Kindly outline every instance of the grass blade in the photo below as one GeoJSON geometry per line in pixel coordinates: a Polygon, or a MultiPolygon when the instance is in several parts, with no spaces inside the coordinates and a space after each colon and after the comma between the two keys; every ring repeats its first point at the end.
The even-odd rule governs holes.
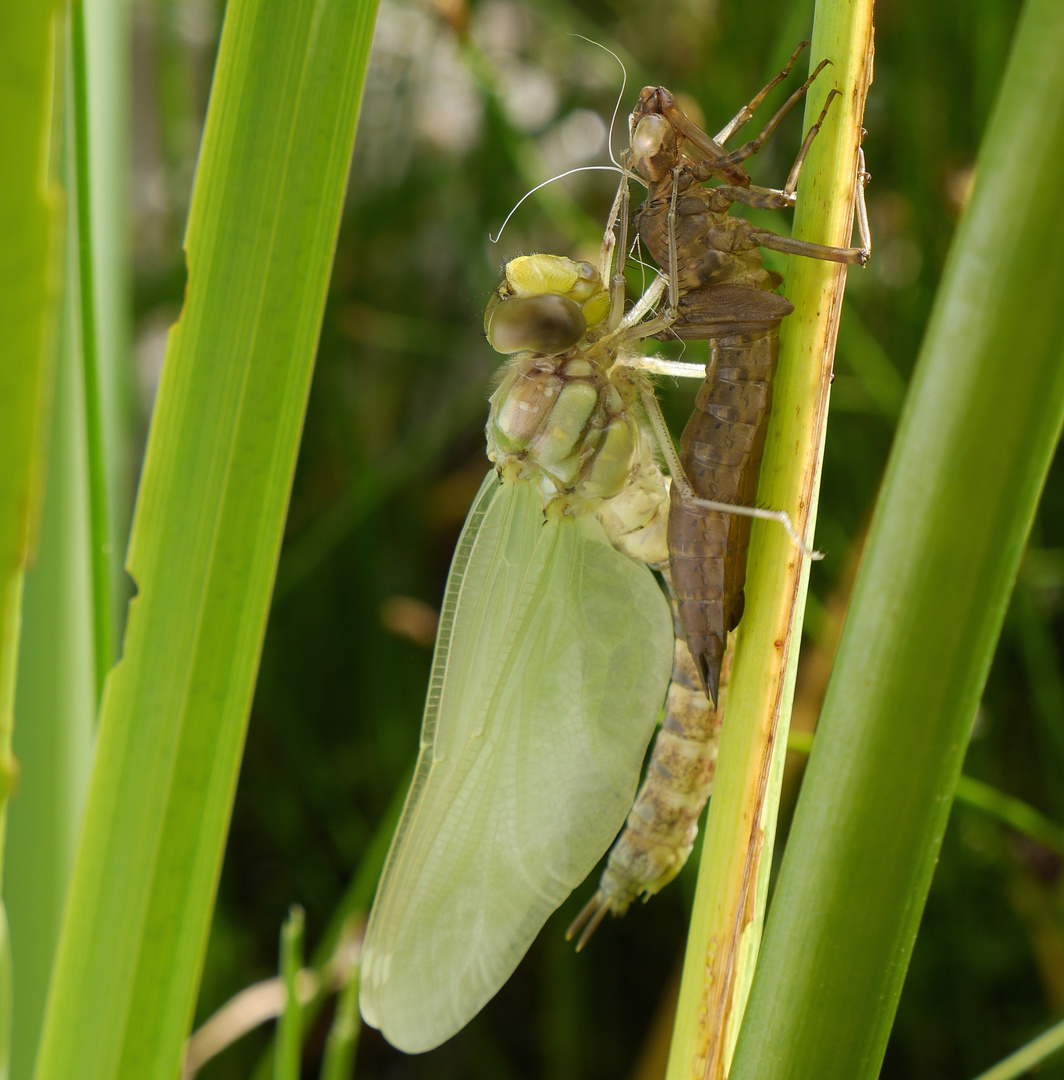
{"type": "MultiPolygon", "coordinates": [[[[33,531],[41,496],[59,282],[60,202],[55,184],[57,135],[53,112],[56,78],[57,36],[62,34],[61,5],[53,4],[5,5],[0,15],[0,141],[5,149],[5,165],[0,171],[0,336],[4,351],[0,366],[0,868],[3,864],[7,807],[15,766],[11,751],[24,572],[34,546],[33,531]]],[[[0,1070],[6,1077],[9,1064],[12,1007],[11,955],[5,915],[0,1010],[7,1026],[0,1053],[0,1070]]],[[[29,1027],[35,1026],[30,1006],[29,1027]]]]}
{"type": "Polygon", "coordinates": [[[99,489],[106,497],[103,505],[93,507],[94,517],[102,517],[99,529],[104,547],[93,556],[108,563],[99,576],[109,584],[105,595],[112,645],[104,672],[113,663],[130,590],[123,568],[129,528],[131,476],[131,313],[127,176],[130,103],[131,12],[123,0],[79,0],[83,10],[87,138],[85,142],[84,187],[87,193],[86,216],[91,225],[91,262],[97,421],[92,422],[100,436],[99,445],[89,445],[89,457],[98,461],[99,489]]]}
{"type": "Polygon", "coordinates": [[[1051,212],[1064,163],[1064,74],[1057,60],[1064,45],[1064,11],[1055,0],[1030,0],[1018,29],[1003,86],[981,151],[974,196],[956,237],[885,478],[792,829],[733,1071],[733,1079],[811,1076],[874,1077],[878,1074],[978,703],[1024,545],[1064,414],[1064,367],[1061,363],[1064,220],[1051,212]]]}
{"type": "Polygon", "coordinates": [[[75,864],[38,1062],[37,1079],[119,1077],[171,1080],[178,1068],[195,996],[265,622],[349,163],[376,7],[323,0],[313,5],[291,5],[279,0],[234,0],[227,9],[186,239],[189,279],[185,309],[171,335],[151,427],[127,565],[140,591],[131,606],[122,659],[107,680],[85,820],[75,864]]]}
{"type": "Polygon", "coordinates": [[[69,40],[93,22],[105,37],[121,34],[125,25],[112,0],[74,5],[65,46],[63,170],[67,190],[64,300],[48,454],[48,473],[36,559],[26,577],[15,711],[14,749],[20,766],[19,796],[13,800],[8,832],[8,868],[4,891],[10,924],[18,991],[10,1068],[16,1080],[31,1076],[91,760],[92,735],[103,675],[113,659],[95,650],[94,615],[103,619],[102,634],[111,633],[117,608],[108,578],[121,544],[115,542],[113,525],[94,545],[89,531],[90,505],[95,525],[107,523],[107,507],[86,492],[92,465],[107,465],[107,485],[96,484],[96,493],[116,486],[114,460],[100,448],[113,444],[123,427],[111,411],[86,410],[82,341],[98,339],[112,348],[108,355],[94,349],[103,388],[112,383],[119,365],[114,346],[127,318],[115,278],[124,257],[121,206],[103,214],[98,204],[113,205],[123,162],[111,147],[98,176],[112,185],[112,197],[87,201],[89,165],[82,150],[93,150],[120,126],[103,122],[106,110],[121,111],[112,98],[121,90],[120,76],[112,71],[115,49],[103,57],[86,34],[86,55],[79,56],[69,40]],[[74,99],[86,93],[86,60],[92,73],[107,72],[102,84],[75,108],[74,99]],[[102,569],[100,603],[93,603],[93,569],[102,569]],[[90,216],[96,223],[90,243],[80,243],[90,216]],[[86,422],[95,433],[93,449],[87,453],[86,422]],[[110,253],[101,276],[90,265],[110,253]],[[96,320],[101,295],[110,301],[96,320]],[[100,288],[81,290],[86,279],[100,288]]]}
{"type": "Polygon", "coordinates": [[[297,980],[302,964],[304,946],[305,918],[303,909],[297,905],[293,905],[282,927],[280,946],[280,972],[285,992],[284,1006],[278,1021],[277,1052],[274,1063],[274,1080],[298,1080],[300,1072],[300,1062],[302,1043],[302,1006],[297,989],[297,980]]]}
{"type": "Polygon", "coordinates": [[[9,1072],[8,1064],[12,1056],[13,986],[12,955],[10,935],[5,908],[0,903],[0,1080],[8,1080],[9,1072]]]}
{"type": "Polygon", "coordinates": [[[359,968],[354,966],[347,982],[340,988],[335,1013],[326,1041],[321,1072],[321,1080],[350,1080],[353,1074],[355,1057],[361,1026],[361,1019],[358,1006],[359,968]]]}
{"type": "Polygon", "coordinates": [[[103,452],[104,438],[102,429],[101,384],[97,343],[94,242],[89,155],[90,141],[85,0],[76,0],[71,4],[69,41],[70,73],[68,100],[73,123],[69,149],[75,163],[67,193],[76,207],[75,227],[72,238],[77,259],[78,312],[80,319],[80,348],[84,374],[84,394],[87,437],[93,597],[93,618],[96,686],[94,698],[99,699],[104,679],[114,660],[114,612],[111,559],[114,542],[108,531],[112,520],[107,472],[103,452]]]}
{"type": "MultiPolygon", "coordinates": [[[[344,1044],[349,1033],[345,1026],[334,1023],[340,1045],[336,1055],[342,1060],[348,1052],[353,1057],[360,1024],[357,1001],[358,968],[365,922],[402,809],[413,773],[412,768],[396,788],[390,804],[367,846],[356,870],[320,937],[312,958],[312,967],[320,972],[337,965],[343,970],[355,968],[354,974],[341,979],[341,1002],[354,981],[354,1005],[357,1023],[349,1050],[344,1044]]],[[[311,1026],[324,1005],[332,988],[328,979],[322,978],[313,994],[303,1004],[303,1014],[306,1026],[311,1026]]],[[[275,1038],[267,1047],[250,1075],[251,1080],[270,1080],[276,1048],[275,1038]]]]}
{"type": "Polygon", "coordinates": [[[55,304],[58,294],[57,239],[60,227],[51,140],[57,4],[6,6],[0,18],[0,129],[7,163],[0,173],[0,296],[0,338],[4,343],[4,359],[0,366],[0,854],[3,842],[3,822],[12,775],[11,740],[23,571],[29,554],[35,510],[40,501],[44,427],[51,376],[50,354],[54,343],[55,304]]]}
{"type": "MultiPolygon", "coordinates": [[[[1028,804],[970,776],[962,775],[958,781],[955,793],[955,799],[996,819],[1009,828],[1032,839],[1064,858],[1064,827],[1041,813],[1028,804]]],[[[788,738],[787,749],[789,753],[809,754],[814,740],[812,734],[798,733],[792,730],[788,738]]]]}
{"type": "MultiPolygon", "coordinates": [[[[49,473],[36,560],[25,581],[19,661],[14,748],[20,767],[19,790],[11,805],[8,838],[8,870],[4,884],[18,988],[12,1062],[14,1080],[31,1076],[91,763],[97,697],[94,666],[88,482],[85,455],[85,419],[78,331],[76,254],[67,247],[66,281],[48,451],[49,473]]],[[[68,203],[68,236],[76,236],[75,208],[68,203]]]]}
{"type": "Polygon", "coordinates": [[[1037,1067],[1049,1057],[1064,1048],[1064,1021],[1061,1021],[979,1076],[975,1080],[1012,1080],[1037,1067]]]}

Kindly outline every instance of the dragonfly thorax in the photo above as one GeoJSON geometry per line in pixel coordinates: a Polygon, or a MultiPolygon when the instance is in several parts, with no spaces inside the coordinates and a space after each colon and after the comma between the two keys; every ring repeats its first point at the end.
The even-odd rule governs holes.
{"type": "Polygon", "coordinates": [[[489,456],[505,479],[547,479],[557,493],[577,502],[609,498],[621,490],[628,478],[641,435],[636,416],[637,391],[634,384],[609,380],[601,367],[585,352],[574,350],[560,358],[524,353],[514,357],[499,387],[492,396],[487,432],[489,456]]]}

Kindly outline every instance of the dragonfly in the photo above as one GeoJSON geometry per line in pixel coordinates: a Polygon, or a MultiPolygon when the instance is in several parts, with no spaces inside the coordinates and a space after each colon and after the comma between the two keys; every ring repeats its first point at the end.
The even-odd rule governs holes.
{"type": "MultiPolygon", "coordinates": [[[[846,264],[865,265],[871,253],[864,191],[868,178],[860,148],[856,184],[860,247],[831,247],[777,234],[729,214],[734,204],[773,209],[794,206],[801,167],[838,91],[832,88],[818,120],[809,128],[783,189],[754,186],[742,163],[756,153],[829,63],[823,60],[800,87],[793,92],[756,137],[730,152],[724,144],[749,121],[772,89],[785,79],[808,42],[801,42],[784,68],[712,138],[693,123],[665,87],[645,87],[630,118],[630,165],[648,185],[647,199],[635,214],[639,236],[669,278],[669,337],[709,340],[709,358],[693,414],[682,435],[679,461],[670,460],[672,510],[669,521],[670,561],[682,627],[708,698],[716,701],[727,635],[741,620],[751,516],[771,516],[782,522],[802,549],[811,555],[783,513],[757,511],[754,504],[772,398],[772,382],[778,360],[780,323],[794,307],[774,290],[782,284],[782,276],[763,267],[759,247],[846,264]],[[703,187],[708,180],[721,181],[714,187],[703,187]]],[[[663,451],[671,449],[662,433],[663,451]]]]}
{"type": "MultiPolygon", "coordinates": [[[[512,260],[484,318],[489,341],[512,358],[492,399],[486,436],[494,469],[484,480],[460,537],[446,587],[416,770],[367,926],[359,998],[364,1019],[407,1053],[429,1050],[460,1030],[507,980],[548,917],[594,867],[629,814],[596,892],[570,930],[583,944],[607,912],[622,913],[636,897],[652,895],[673,878],[687,858],[711,784],[721,713],[704,695],[704,677],[682,635],[675,635],[668,600],[650,571],[657,570],[669,585],[669,482],[655,460],[660,449],[676,477],[684,478],[644,371],[704,378],[703,366],[641,356],[635,342],[689,321],[675,271],[660,274],[630,311],[624,310],[628,177],[619,187],[597,267],[545,254],[512,260]],[[631,801],[664,697],[664,719],[639,796],[631,801]]],[[[736,513],[776,514],[736,507],[736,513]]]]}
{"type": "MultiPolygon", "coordinates": [[[[507,980],[548,917],[588,875],[614,840],[633,804],[643,761],[671,682],[665,727],[682,729],[677,704],[705,710],[686,645],[676,639],[669,603],[650,567],[667,573],[668,482],[658,463],[641,402],[653,393],[644,374],[626,362],[633,345],[650,327],[665,284],[659,277],[630,312],[624,313],[623,275],[611,274],[615,241],[611,217],[598,267],[548,254],[513,259],[485,317],[486,333],[495,348],[512,356],[490,401],[488,455],[494,463],[475,499],[458,542],[445,591],[415,773],[369,918],[363,950],[360,1003],[364,1019],[407,1053],[431,1049],[461,1029],[507,980]]],[[[670,876],[691,825],[678,817],[637,844],[647,859],[635,888],[660,887],[670,876]]],[[[627,905],[622,881],[610,906],[627,905]]],[[[696,753],[687,770],[705,770],[696,753]]]]}

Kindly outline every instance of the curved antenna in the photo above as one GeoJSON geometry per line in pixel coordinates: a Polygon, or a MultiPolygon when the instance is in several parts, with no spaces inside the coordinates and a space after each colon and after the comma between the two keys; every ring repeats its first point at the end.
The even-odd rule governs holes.
{"type": "Polygon", "coordinates": [[[617,54],[602,44],[579,33],[572,32],[567,35],[578,38],[602,50],[611,56],[619,65],[622,75],[622,84],[616,100],[609,128],[608,149],[610,159],[619,169],[620,167],[612,148],[613,133],[623,98],[627,82],[627,71],[623,62],[617,54]]]}
{"type": "Polygon", "coordinates": [[[556,175],[540,183],[525,193],[513,207],[504,220],[497,233],[493,237],[489,232],[489,239],[491,243],[498,243],[505,228],[510,219],[521,205],[534,193],[557,180],[582,171],[606,171],[624,173],[620,166],[610,165],[593,165],[576,167],[556,175]]]}
{"type": "Polygon", "coordinates": [[[576,167],[548,179],[537,185],[524,194],[507,215],[495,236],[489,235],[490,243],[498,243],[509,220],[526,199],[537,191],[554,181],[581,171],[614,171],[636,181],[646,187],[646,182],[640,177],[624,167],[617,161],[612,148],[613,134],[627,82],[627,71],[623,62],[617,54],[602,44],[576,32],[567,34],[585,41],[609,54],[618,64],[622,73],[622,84],[616,100],[609,128],[608,141],[608,152],[612,165],[586,166],[576,167]]]}

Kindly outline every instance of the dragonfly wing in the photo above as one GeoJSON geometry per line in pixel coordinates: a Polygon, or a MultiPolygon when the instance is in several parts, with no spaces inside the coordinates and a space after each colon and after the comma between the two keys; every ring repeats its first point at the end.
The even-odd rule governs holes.
{"type": "Polygon", "coordinates": [[[360,1003],[364,1018],[407,1053],[429,1050],[459,1031],[508,979],[547,918],[594,867],[624,822],[669,678],[673,633],[666,599],[647,568],[614,550],[594,515],[544,522],[540,491],[528,480],[502,486],[492,473],[482,487],[459,540],[445,595],[415,777],[392,845],[365,936],[360,1003]]]}

